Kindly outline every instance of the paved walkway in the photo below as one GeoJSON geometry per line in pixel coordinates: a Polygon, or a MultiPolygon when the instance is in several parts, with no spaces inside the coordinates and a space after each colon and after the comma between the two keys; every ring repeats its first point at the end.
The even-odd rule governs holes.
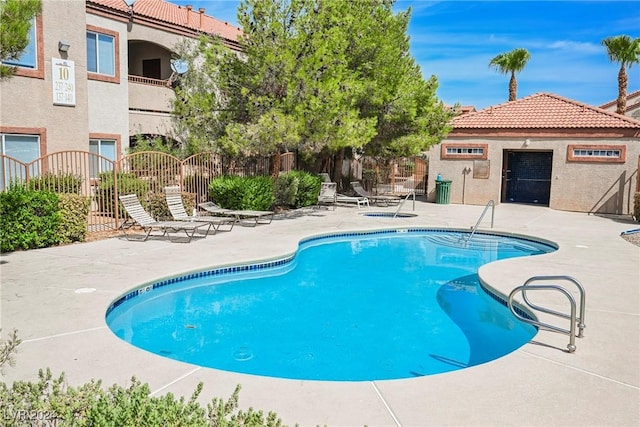
{"type": "Polygon", "coordinates": [[[580,280],[587,289],[586,338],[577,340],[577,352],[566,354],[567,336],[541,331],[530,344],[496,361],[455,372],[411,379],[367,382],[331,382],[288,380],[231,373],[178,362],[139,350],[116,338],[105,325],[105,310],[117,296],[143,283],[174,274],[218,265],[280,256],[295,251],[298,240],[307,235],[336,231],[409,226],[407,225],[470,228],[483,210],[482,206],[442,205],[416,202],[417,217],[402,219],[364,217],[353,207],[340,207],[336,210],[310,210],[254,228],[242,227],[185,244],[156,240],[141,243],[115,238],[95,242],[1,255],[1,318],[4,336],[15,327],[23,340],[15,368],[8,367],[3,380],[36,379],[38,368],[49,367],[56,373],[65,372],[69,384],[78,385],[99,377],[105,385],[127,385],[132,375],[149,384],[155,394],[190,395],[200,380],[205,383],[203,394],[207,399],[216,396],[228,398],[237,384],[241,384],[240,406],[275,411],[286,424],[344,426],[467,426],[527,425],[532,426],[639,426],[640,418],[640,249],[618,237],[621,232],[638,226],[625,220],[518,205],[497,205],[495,212],[495,230],[541,237],[559,243],[560,249],[553,254],[495,262],[480,268],[480,279],[505,294],[531,276],[545,274],[571,274],[580,280]],[[95,292],[83,293],[84,288],[96,288],[95,292]]]}

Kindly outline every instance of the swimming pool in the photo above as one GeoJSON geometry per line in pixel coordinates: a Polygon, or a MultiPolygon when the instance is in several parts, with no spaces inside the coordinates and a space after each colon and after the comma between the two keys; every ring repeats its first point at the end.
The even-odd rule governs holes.
{"type": "Polygon", "coordinates": [[[320,236],[303,240],[295,254],[284,258],[247,265],[217,268],[163,280],[137,288],[113,302],[106,313],[107,324],[118,337],[142,349],[171,358],[211,368],[275,377],[313,380],[356,381],[403,378],[435,374],[477,365],[502,356],[520,347],[535,335],[536,329],[515,319],[497,296],[487,292],[480,286],[477,275],[478,267],[494,260],[548,253],[556,249],[553,245],[528,239],[494,234],[476,233],[471,241],[464,242],[468,233],[449,230],[394,229],[320,236]]]}

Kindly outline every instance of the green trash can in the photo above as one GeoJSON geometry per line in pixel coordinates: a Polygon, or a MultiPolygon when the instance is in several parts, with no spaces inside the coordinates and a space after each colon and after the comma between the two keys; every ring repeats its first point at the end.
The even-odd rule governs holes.
{"type": "Polygon", "coordinates": [[[450,188],[451,180],[436,180],[436,204],[449,204],[450,198],[450,188]]]}

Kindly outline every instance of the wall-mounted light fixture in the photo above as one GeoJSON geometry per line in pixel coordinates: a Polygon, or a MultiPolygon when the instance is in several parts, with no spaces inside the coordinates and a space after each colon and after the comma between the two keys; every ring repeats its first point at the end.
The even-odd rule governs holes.
{"type": "Polygon", "coordinates": [[[64,40],[60,40],[58,43],[58,51],[67,53],[70,47],[70,43],[64,40]]]}
{"type": "Polygon", "coordinates": [[[528,138],[524,140],[524,144],[523,145],[524,147],[528,147],[530,144],[530,138],[529,140],[528,138]]]}

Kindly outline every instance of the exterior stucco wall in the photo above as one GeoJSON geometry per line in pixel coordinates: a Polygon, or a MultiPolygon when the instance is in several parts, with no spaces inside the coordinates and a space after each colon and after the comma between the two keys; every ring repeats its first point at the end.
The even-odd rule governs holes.
{"type": "Polygon", "coordinates": [[[58,151],[74,149],[88,149],[88,125],[86,57],[85,25],[67,25],[62,23],[85,22],[85,3],[76,1],[60,2],[52,0],[44,0],[42,6],[42,39],[44,63],[37,67],[44,67],[44,78],[16,76],[0,83],[0,126],[5,127],[32,128],[46,128],[46,152],[50,153],[58,151]],[[52,57],[74,61],[76,106],[53,106],[52,70],[52,57]],[[66,55],[58,51],[58,43],[61,39],[70,43],[70,49],[66,55]]]}
{"type": "Polygon", "coordinates": [[[98,16],[86,14],[86,24],[92,26],[112,31],[119,34],[118,41],[119,54],[117,64],[119,68],[119,81],[111,82],[95,80],[88,80],[88,102],[89,118],[88,125],[90,133],[121,135],[121,155],[125,152],[129,144],[129,116],[128,111],[129,105],[128,96],[128,75],[127,24],[122,22],[108,19],[98,16]]]}
{"type": "Polygon", "coordinates": [[[132,135],[144,134],[161,135],[170,135],[172,128],[172,120],[170,114],[131,111],[130,116],[130,125],[129,134],[132,135]]]}
{"type": "Polygon", "coordinates": [[[549,207],[554,209],[583,212],[628,214],[632,211],[633,197],[636,188],[638,157],[640,153],[640,138],[582,138],[578,139],[524,138],[511,139],[501,138],[467,138],[448,138],[429,150],[429,180],[427,188],[428,200],[435,201],[435,178],[439,172],[444,180],[451,180],[450,193],[450,203],[484,205],[490,200],[500,203],[503,196],[502,191],[503,157],[504,150],[541,151],[553,151],[551,185],[549,207]],[[568,145],[626,145],[626,163],[571,162],[567,160],[568,145]],[[470,159],[449,160],[441,158],[441,144],[487,144],[488,148],[489,174],[487,179],[474,178],[474,160],[470,159]],[[464,174],[465,168],[471,168],[470,173],[464,174]],[[525,147],[525,139],[530,141],[525,147]]]}

